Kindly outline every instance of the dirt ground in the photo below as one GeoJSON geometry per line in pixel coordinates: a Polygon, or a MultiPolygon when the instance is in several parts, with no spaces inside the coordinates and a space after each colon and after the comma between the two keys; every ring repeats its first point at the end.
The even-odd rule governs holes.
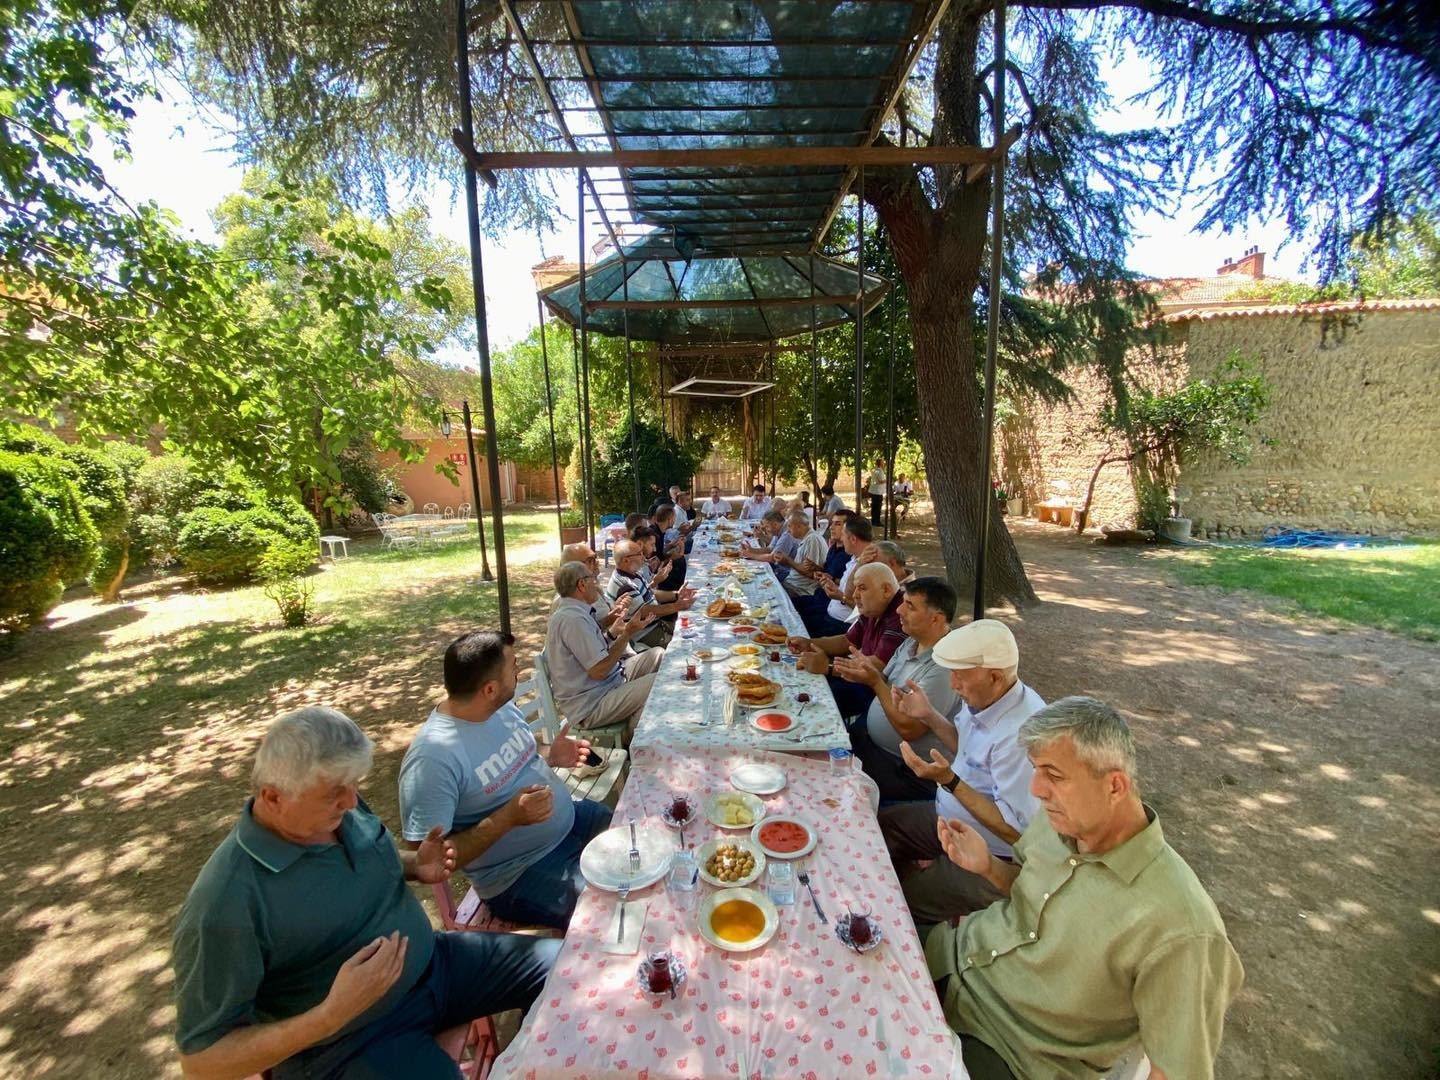
{"type": "MultiPolygon", "coordinates": [[[[1137,732],[1145,797],[1158,811],[1168,838],[1211,890],[1246,968],[1246,985],[1228,1016],[1218,1072],[1224,1079],[1440,1076],[1440,773],[1440,648],[1384,633],[1284,615],[1260,597],[1175,585],[1159,552],[1096,547],[1066,531],[1020,522],[1016,536],[1042,604],[1012,618],[1022,649],[1022,676],[1048,700],[1079,692],[1120,707],[1137,732]]],[[[214,656],[134,686],[120,641],[159,653],[197,631],[180,616],[188,594],[161,589],[114,609],[75,600],[0,663],[0,905],[0,1076],[147,1078],[174,1074],[168,945],[173,917],[195,873],[228,828],[244,793],[249,754],[265,721],[282,709],[317,700],[344,708],[378,740],[377,763],[366,793],[379,813],[394,819],[394,774],[411,731],[435,697],[439,649],[468,623],[459,617],[418,626],[377,655],[317,654],[307,678],[281,673],[254,702],[205,707],[206,685],[222,686],[228,659],[274,661],[274,645],[246,630],[215,638],[214,656]],[[185,680],[192,692],[175,705],[162,682],[185,680]],[[130,711],[124,726],[106,722],[122,700],[130,711]]],[[[539,648],[546,567],[515,568],[523,656],[539,648]]],[[[934,532],[918,521],[903,535],[920,567],[935,566],[934,532]]]]}

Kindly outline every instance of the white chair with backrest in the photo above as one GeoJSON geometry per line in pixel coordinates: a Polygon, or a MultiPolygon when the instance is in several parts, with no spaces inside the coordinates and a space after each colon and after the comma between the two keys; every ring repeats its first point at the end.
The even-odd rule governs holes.
{"type": "Polygon", "coordinates": [[[422,513],[429,515],[434,515],[438,516],[440,512],[439,504],[435,502],[427,502],[422,509],[422,513]]]}
{"type": "Polygon", "coordinates": [[[1141,1046],[1137,1045],[1130,1049],[1120,1061],[1104,1074],[1103,1080],[1147,1080],[1151,1072],[1151,1065],[1141,1046]]]}
{"type": "MultiPolygon", "coordinates": [[[[536,689],[542,701],[545,714],[549,717],[555,717],[558,731],[558,718],[562,715],[554,699],[548,661],[543,650],[534,659],[536,689]]],[[[624,721],[608,726],[584,730],[583,735],[596,745],[606,745],[619,748],[626,725],[624,721]]]]}
{"type": "Polygon", "coordinates": [[[454,508],[447,504],[442,511],[442,517],[446,519],[451,519],[455,517],[455,513],[454,508]]]}
{"type": "Polygon", "coordinates": [[[458,516],[462,519],[468,519],[472,511],[472,505],[467,502],[462,502],[458,508],[458,516]]]}
{"type": "MultiPolygon", "coordinates": [[[[555,772],[562,777],[573,796],[604,803],[623,775],[628,756],[625,750],[616,746],[604,747],[596,745],[596,752],[606,759],[604,767],[598,771],[588,770],[579,773],[566,768],[556,768],[555,772]]],[[[565,723],[555,710],[552,696],[541,689],[542,678],[538,663],[534,677],[518,683],[513,700],[536,736],[537,742],[554,742],[565,723]]],[[[582,733],[594,743],[593,732],[582,733]]]]}

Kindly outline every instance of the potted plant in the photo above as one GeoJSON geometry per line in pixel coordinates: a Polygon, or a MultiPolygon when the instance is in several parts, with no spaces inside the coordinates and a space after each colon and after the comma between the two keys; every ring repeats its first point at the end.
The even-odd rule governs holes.
{"type": "Polygon", "coordinates": [[[560,520],[560,538],[562,544],[584,543],[588,536],[587,524],[582,510],[572,507],[563,511],[560,520]]]}
{"type": "Polygon", "coordinates": [[[998,510],[1001,514],[1018,513],[1019,499],[1013,499],[999,478],[992,481],[992,482],[992,495],[996,501],[998,510]]]}

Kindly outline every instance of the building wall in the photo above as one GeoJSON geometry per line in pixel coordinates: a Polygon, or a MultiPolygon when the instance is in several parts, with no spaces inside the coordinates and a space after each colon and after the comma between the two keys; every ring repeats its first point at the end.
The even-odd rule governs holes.
{"type": "Polygon", "coordinates": [[[1210,374],[1235,350],[1258,358],[1260,370],[1272,385],[1273,401],[1260,428],[1276,442],[1273,446],[1257,446],[1249,464],[1240,467],[1210,457],[1185,470],[1179,492],[1185,512],[1208,533],[1255,534],[1271,524],[1370,533],[1440,533],[1440,309],[1371,311],[1349,320],[1294,315],[1204,319],[1189,323],[1187,356],[1193,374],[1210,374]]]}
{"type": "MultiPolygon", "coordinates": [[[[1182,512],[1191,518],[1197,536],[1255,536],[1271,525],[1365,533],[1440,534],[1440,305],[1418,310],[1375,310],[1342,317],[1287,312],[1237,315],[1223,312],[1172,323],[1171,345],[1162,356],[1139,359],[1132,365],[1143,383],[1158,387],[1176,385],[1186,377],[1212,375],[1234,351],[1253,358],[1271,386],[1272,402],[1257,430],[1275,444],[1256,444],[1250,463],[1240,467],[1214,454],[1185,463],[1177,490],[1182,512]]],[[[1106,393],[1099,377],[1077,372],[1070,379],[1076,390],[1075,400],[1057,406],[1026,400],[997,433],[997,471],[1009,489],[1023,492],[1028,506],[1059,491],[1078,506],[1104,444],[1096,433],[1106,393]]],[[[1089,517],[1092,525],[1133,523],[1136,499],[1124,464],[1103,470],[1089,517]]]]}
{"type": "MultiPolygon", "coordinates": [[[[474,502],[468,460],[465,456],[455,462],[457,473],[456,482],[436,470],[436,465],[443,463],[453,455],[468,454],[464,433],[457,430],[447,439],[440,436],[422,440],[426,453],[422,460],[412,463],[404,462],[393,452],[384,452],[377,456],[381,468],[393,470],[399,486],[411,498],[418,513],[428,502],[457,509],[462,502],[474,502]]],[[[502,501],[513,501],[516,468],[512,463],[502,462],[500,468],[502,501]]],[[[483,509],[492,506],[486,461],[482,453],[477,459],[483,509]]]]}

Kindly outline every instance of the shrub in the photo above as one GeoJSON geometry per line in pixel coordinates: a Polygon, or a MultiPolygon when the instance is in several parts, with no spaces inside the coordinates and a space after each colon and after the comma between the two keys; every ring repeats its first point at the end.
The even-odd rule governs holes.
{"type": "Polygon", "coordinates": [[[379,465],[373,450],[368,447],[352,447],[342,453],[337,460],[344,495],[360,509],[370,514],[388,511],[390,495],[394,489],[393,478],[379,465]]]}
{"type": "Polygon", "coordinates": [[[272,498],[230,509],[235,500],[232,492],[206,492],[199,500],[202,504],[183,516],[177,540],[177,551],[185,567],[201,581],[210,584],[240,583],[255,579],[260,572],[263,558],[272,547],[291,546],[309,551],[311,562],[318,547],[319,525],[295,499],[272,498]]]}
{"type": "Polygon", "coordinates": [[[42,456],[0,451],[0,629],[12,632],[39,621],[58,602],[65,583],[82,577],[93,561],[99,536],[84,508],[81,497],[66,463],[42,456]]]}
{"type": "Polygon", "coordinates": [[[186,568],[199,580],[208,584],[227,584],[244,582],[253,578],[265,553],[277,536],[261,510],[231,510],[215,506],[200,506],[183,516],[177,539],[177,551],[186,568]]]}
{"type": "Polygon", "coordinates": [[[196,506],[198,497],[210,483],[183,454],[150,458],[139,467],[131,500],[132,518],[132,560],[158,567],[170,565],[178,559],[178,536],[183,515],[196,506]]]}
{"type": "Polygon", "coordinates": [[[694,440],[681,444],[669,431],[662,434],[657,426],[637,420],[635,455],[632,459],[629,422],[622,422],[607,439],[608,450],[604,457],[595,461],[592,472],[596,510],[600,513],[624,513],[634,510],[644,510],[649,505],[635,506],[635,463],[637,459],[642,497],[675,483],[688,483],[708,451],[708,443],[694,440]]]}
{"type": "Polygon", "coordinates": [[[271,545],[261,558],[258,570],[259,576],[265,585],[264,592],[277,605],[283,624],[287,627],[302,627],[308,621],[310,605],[313,598],[313,583],[304,576],[316,561],[315,548],[290,541],[281,541],[271,545]]]}

